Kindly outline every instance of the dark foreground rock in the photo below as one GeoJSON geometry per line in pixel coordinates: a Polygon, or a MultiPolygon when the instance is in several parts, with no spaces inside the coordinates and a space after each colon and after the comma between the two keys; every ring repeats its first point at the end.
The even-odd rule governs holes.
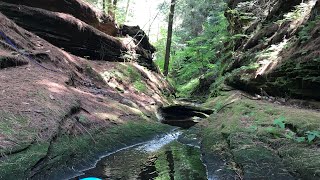
{"type": "Polygon", "coordinates": [[[162,117],[161,121],[166,124],[167,124],[184,128],[189,128],[193,126],[198,123],[201,119],[201,118],[205,118],[207,117],[215,111],[211,111],[213,110],[198,107],[194,106],[182,105],[170,105],[172,106],[162,107],[158,110],[162,117]]]}
{"type": "Polygon", "coordinates": [[[38,35],[51,43],[68,51],[75,55],[82,57],[87,57],[88,59],[97,60],[122,61],[121,57],[121,53],[126,51],[125,47],[120,41],[113,37],[105,34],[89,25],[70,15],[62,13],[53,12],[41,9],[20,5],[11,4],[0,2],[0,11],[8,17],[12,19],[20,26],[38,35]]]}
{"type": "Polygon", "coordinates": [[[25,1],[20,2],[14,1],[11,3],[0,2],[0,11],[8,17],[15,21],[20,26],[37,35],[55,45],[77,56],[92,60],[113,61],[135,61],[153,71],[160,72],[153,61],[153,53],[155,52],[155,48],[150,44],[147,36],[139,36],[145,34],[140,28],[138,36],[130,32],[125,34],[125,36],[131,36],[131,40],[127,38],[113,37],[118,35],[118,33],[110,32],[108,31],[118,31],[115,23],[105,15],[100,12],[97,12],[85,3],[77,0],[71,0],[70,4],[64,1],[49,7],[45,4],[38,1],[29,2],[25,1]],[[114,35],[114,36],[107,35],[109,34],[114,35]]]}

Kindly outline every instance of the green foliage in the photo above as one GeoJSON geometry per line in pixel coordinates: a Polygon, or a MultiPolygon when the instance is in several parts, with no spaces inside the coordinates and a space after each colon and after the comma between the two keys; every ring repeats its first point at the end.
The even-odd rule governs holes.
{"type": "MultiPolygon", "coordinates": [[[[154,45],[156,47],[157,51],[155,57],[155,62],[159,67],[162,72],[163,72],[165,55],[166,43],[166,38],[167,30],[163,28],[161,28],[159,37],[160,37],[154,45]]],[[[174,35],[174,33],[172,39],[173,44],[175,44],[176,39],[174,35]]],[[[171,69],[171,65],[172,63],[169,64],[169,69],[171,69]]],[[[174,46],[172,51],[174,52],[174,46]]],[[[172,61],[171,59],[170,62],[172,61]]]]}
{"type": "Polygon", "coordinates": [[[308,131],[304,134],[306,134],[308,142],[310,143],[311,142],[314,140],[315,140],[316,136],[318,138],[320,138],[320,131],[308,131]]]}
{"type": "Polygon", "coordinates": [[[189,97],[190,96],[192,91],[199,85],[199,79],[197,78],[195,78],[191,80],[184,84],[176,85],[177,89],[179,89],[179,91],[178,96],[187,97],[189,97]]]}
{"type": "Polygon", "coordinates": [[[280,117],[274,120],[274,125],[276,125],[282,129],[286,128],[285,127],[285,122],[284,124],[285,118],[286,117],[281,116],[280,117]]]}
{"type": "Polygon", "coordinates": [[[308,22],[304,27],[303,25],[303,27],[298,34],[298,36],[302,43],[306,42],[307,41],[311,38],[311,31],[315,28],[317,23],[319,22],[320,18],[320,16],[316,18],[316,20],[308,22]]]}
{"type": "Polygon", "coordinates": [[[79,118],[79,122],[82,123],[87,123],[87,119],[84,115],[80,115],[79,118]]]}
{"type": "Polygon", "coordinates": [[[134,66],[128,65],[126,69],[124,69],[123,73],[128,77],[130,78],[130,81],[133,85],[136,90],[140,92],[145,92],[147,88],[146,84],[145,83],[142,79],[142,75],[141,74],[134,66]]]}
{"type": "Polygon", "coordinates": [[[216,72],[220,69],[219,55],[217,51],[222,48],[223,43],[223,39],[227,36],[226,30],[227,26],[226,20],[222,12],[219,16],[221,21],[217,24],[209,24],[209,23],[204,26],[204,30],[203,34],[187,42],[184,48],[180,49],[180,51],[174,55],[173,59],[174,59],[171,71],[172,76],[174,77],[178,84],[182,85],[188,83],[192,79],[197,78],[204,74],[216,72]]]}
{"type": "MultiPolygon", "coordinates": [[[[285,134],[284,133],[284,137],[288,138],[300,143],[301,142],[305,142],[306,140],[310,143],[316,139],[316,138],[320,138],[320,131],[309,131],[305,132],[305,136],[299,136],[294,132],[290,130],[287,130],[285,134]]],[[[283,116],[278,117],[280,118],[275,119],[273,124],[277,126],[279,128],[283,130],[285,129],[286,123],[284,121],[287,119],[283,116]]]]}
{"type": "Polygon", "coordinates": [[[137,90],[140,92],[145,92],[147,88],[145,84],[143,82],[139,81],[135,81],[133,85],[136,89],[137,90]]]}
{"type": "Polygon", "coordinates": [[[179,38],[180,36],[180,43],[184,43],[186,41],[192,40],[197,37],[202,35],[205,30],[204,24],[218,24],[220,17],[216,15],[224,11],[225,7],[224,1],[220,0],[213,1],[201,0],[196,1],[192,0],[179,0],[177,5],[176,12],[175,10],[176,21],[180,21],[181,23],[176,29],[176,33],[179,38]]]}
{"type": "MultiPolygon", "coordinates": [[[[214,75],[221,69],[220,65],[221,58],[225,56],[219,50],[224,49],[224,41],[229,40],[227,28],[228,24],[224,14],[224,2],[219,0],[214,2],[203,0],[199,1],[183,0],[178,2],[175,14],[176,20],[182,23],[176,25],[172,40],[171,56],[169,68],[169,76],[177,87],[177,89],[181,96],[188,96],[199,83],[199,78],[201,75],[208,74],[214,75]]],[[[166,30],[162,29],[161,32],[161,36],[158,40],[155,45],[158,51],[156,55],[156,62],[162,71],[164,62],[164,58],[166,42],[166,30]]]]}

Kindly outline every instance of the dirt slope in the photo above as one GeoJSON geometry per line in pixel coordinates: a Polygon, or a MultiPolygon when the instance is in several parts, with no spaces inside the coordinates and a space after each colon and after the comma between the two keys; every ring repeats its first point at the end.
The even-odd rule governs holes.
{"type": "MultiPolygon", "coordinates": [[[[135,63],[121,63],[101,61],[90,61],[73,55],[53,45],[36,35],[25,30],[18,26],[0,12],[0,138],[0,179],[16,176],[18,178],[35,177],[52,161],[54,157],[61,156],[66,150],[54,155],[52,153],[56,143],[60,137],[93,136],[95,132],[107,129],[128,122],[150,121],[155,119],[155,108],[159,105],[168,103],[163,94],[170,94],[171,90],[161,75],[151,71],[135,63]]],[[[74,153],[68,149],[68,153],[74,153]]],[[[72,149],[76,152],[80,150],[72,149]]]]}

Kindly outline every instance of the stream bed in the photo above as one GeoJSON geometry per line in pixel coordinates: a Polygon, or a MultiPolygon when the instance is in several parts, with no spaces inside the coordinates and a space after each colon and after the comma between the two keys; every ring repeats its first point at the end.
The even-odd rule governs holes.
{"type": "Polygon", "coordinates": [[[83,171],[81,175],[71,179],[80,179],[92,177],[109,180],[122,180],[139,179],[143,180],[154,179],[170,179],[197,180],[208,179],[207,176],[206,169],[201,159],[201,153],[195,142],[194,145],[190,144],[192,140],[187,143],[181,143],[180,138],[183,132],[182,130],[177,129],[165,135],[156,138],[150,141],[133,146],[121,149],[112,153],[106,155],[99,160],[94,168],[83,171]]]}

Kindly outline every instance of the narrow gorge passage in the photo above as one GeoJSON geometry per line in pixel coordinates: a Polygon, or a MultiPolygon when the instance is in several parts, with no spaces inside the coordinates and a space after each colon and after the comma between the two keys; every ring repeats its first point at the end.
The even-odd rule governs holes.
{"type": "Polygon", "coordinates": [[[160,107],[158,110],[159,116],[159,120],[163,123],[177,126],[172,130],[164,135],[160,135],[152,140],[123,148],[110,153],[106,153],[100,157],[92,168],[79,172],[77,177],[69,178],[72,180],[91,178],[95,177],[95,178],[112,180],[121,179],[165,179],[169,177],[172,179],[196,179],[198,180],[213,179],[213,176],[208,178],[208,174],[200,149],[200,139],[196,138],[194,133],[191,137],[188,128],[190,128],[213,112],[212,111],[198,106],[184,105],[173,105],[166,107],[160,107]]]}
{"type": "Polygon", "coordinates": [[[0,180],[7,180],[150,180],[249,180],[253,179],[284,180],[320,180],[320,0],[138,0],[0,0],[0,180]]]}

